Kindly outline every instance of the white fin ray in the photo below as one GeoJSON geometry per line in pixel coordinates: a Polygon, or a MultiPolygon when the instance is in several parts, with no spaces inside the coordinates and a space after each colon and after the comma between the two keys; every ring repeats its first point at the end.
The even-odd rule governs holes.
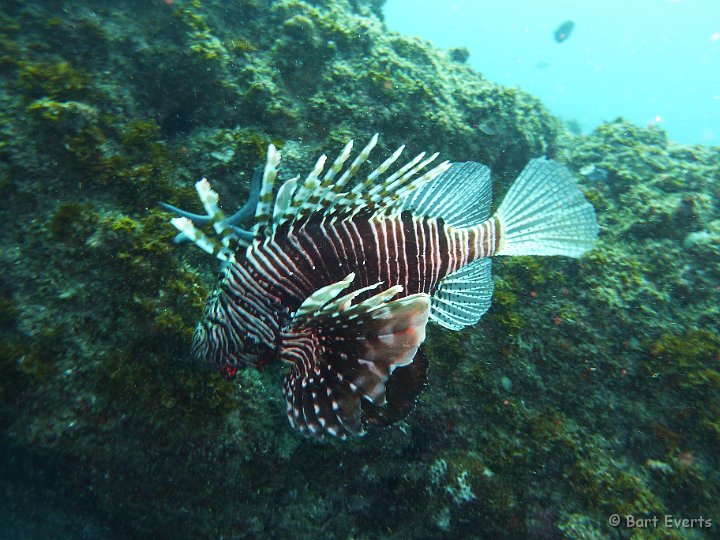
{"type": "Polygon", "coordinates": [[[399,215],[403,210],[403,204],[406,199],[419,189],[432,182],[438,176],[445,172],[451,165],[449,161],[445,161],[418,178],[411,181],[403,186],[399,187],[397,191],[390,191],[386,196],[384,200],[384,206],[378,210],[378,213],[393,215],[399,215]]]}
{"type": "MultiPolygon", "coordinates": [[[[377,184],[375,181],[377,177],[387,171],[391,165],[395,163],[402,153],[404,151],[405,145],[401,145],[397,150],[386,159],[383,163],[370,173],[365,181],[355,186],[352,191],[353,196],[359,195],[366,192],[377,184]]],[[[409,168],[410,164],[408,164],[404,167],[409,168]]],[[[391,177],[385,181],[389,181],[391,177]]]]}
{"type": "Polygon", "coordinates": [[[311,326],[318,323],[324,319],[341,316],[348,321],[362,314],[369,314],[380,308],[395,296],[403,291],[403,285],[395,285],[372,296],[357,304],[352,304],[352,300],[363,293],[374,289],[381,285],[381,282],[364,287],[338,298],[339,294],[350,286],[355,277],[355,273],[351,273],[345,279],[321,288],[310,295],[292,316],[292,324],[296,326],[302,324],[311,326]]]}
{"type": "Polygon", "coordinates": [[[183,233],[202,250],[212,255],[225,262],[231,262],[235,260],[234,252],[228,246],[218,243],[210,238],[193,224],[191,220],[185,217],[178,217],[170,220],[170,223],[178,230],[183,233]]]}
{"type": "MultiPolygon", "coordinates": [[[[328,208],[328,212],[332,212],[337,205],[345,208],[355,206],[352,216],[367,206],[366,203],[360,196],[374,186],[377,177],[386,172],[389,168],[401,155],[406,145],[402,145],[379,166],[369,174],[365,181],[356,185],[350,193],[346,193],[342,198],[338,199],[337,204],[333,204],[328,208]]],[[[334,191],[340,191],[336,187],[334,191]]]]}
{"type": "Polygon", "coordinates": [[[211,219],[213,221],[224,219],[224,217],[218,205],[219,200],[219,196],[211,187],[209,181],[205,178],[203,178],[195,184],[195,187],[199,198],[207,214],[211,219]]]}
{"type": "MultiPolygon", "coordinates": [[[[221,243],[224,248],[229,248],[230,244],[233,240],[237,240],[237,236],[231,227],[224,224],[226,218],[219,206],[219,195],[211,187],[210,183],[206,178],[202,178],[195,185],[198,196],[217,235],[219,235],[221,243]]],[[[212,241],[203,234],[206,238],[202,242],[212,241]]],[[[189,238],[194,241],[192,237],[188,235],[189,238]]],[[[224,257],[220,260],[226,260],[224,257]]],[[[196,237],[198,233],[194,233],[196,237]]],[[[208,249],[202,248],[206,251],[208,249]]]]}
{"type": "Polygon", "coordinates": [[[369,174],[367,179],[363,184],[367,186],[374,185],[376,178],[387,171],[391,165],[395,163],[402,153],[404,151],[405,145],[402,145],[392,154],[379,166],[373,171],[369,174]]]}
{"type": "Polygon", "coordinates": [[[369,298],[358,304],[352,306],[344,310],[343,313],[353,316],[363,312],[371,312],[379,308],[398,294],[403,291],[403,285],[395,285],[369,298]]]}
{"type": "Polygon", "coordinates": [[[394,193],[401,187],[408,184],[409,182],[418,172],[431,163],[438,157],[439,153],[436,152],[399,178],[398,178],[392,182],[387,182],[375,187],[371,192],[372,195],[378,194],[382,197],[386,196],[389,193],[394,193]]]}
{"type": "MultiPolygon", "coordinates": [[[[349,168],[338,180],[332,188],[332,191],[335,195],[328,206],[327,204],[325,213],[332,213],[337,203],[341,203],[344,199],[338,197],[349,181],[353,178],[360,167],[367,159],[370,153],[377,143],[378,138],[378,134],[376,133],[354,161],[349,168]]],[[[343,151],[343,154],[349,145],[351,147],[352,140],[350,141],[343,151]]],[[[347,157],[344,157],[343,162],[346,161],[347,157]]]]}
{"type": "Polygon", "coordinates": [[[264,234],[272,215],[271,210],[273,206],[273,190],[281,157],[280,153],[272,143],[268,147],[267,159],[265,167],[255,215],[255,223],[253,229],[253,233],[257,236],[264,234]]]}
{"type": "Polygon", "coordinates": [[[295,220],[300,216],[306,215],[312,212],[316,205],[310,201],[311,197],[315,196],[320,186],[319,176],[322,172],[327,158],[326,155],[321,155],[317,161],[313,169],[308,175],[304,182],[294,192],[292,201],[290,205],[294,211],[295,220]]]}
{"type": "MultiPolygon", "coordinates": [[[[319,185],[311,193],[303,194],[303,196],[308,197],[312,196],[317,202],[299,201],[299,203],[305,202],[302,211],[292,220],[296,220],[301,216],[308,215],[322,208],[330,208],[338,196],[338,192],[341,190],[340,181],[334,182],[335,177],[341,170],[351,153],[355,141],[349,140],[341,152],[327,171],[319,185]]],[[[324,164],[326,157],[324,154],[321,158],[324,164]]]]}
{"type": "Polygon", "coordinates": [[[354,291],[336,300],[335,303],[338,307],[338,313],[342,312],[347,310],[354,299],[361,294],[368,291],[375,289],[382,284],[379,281],[378,283],[361,288],[354,291]]]}
{"type": "Polygon", "coordinates": [[[324,186],[328,186],[332,184],[333,180],[342,168],[350,155],[353,147],[354,142],[353,140],[349,140],[343,149],[325,175],[322,182],[324,186]]]}
{"type": "Polygon", "coordinates": [[[492,266],[491,259],[485,258],[474,261],[444,278],[432,297],[430,318],[442,326],[452,330],[458,330],[478,322],[490,306],[494,287],[491,270],[492,266]]]}
{"type": "Polygon", "coordinates": [[[490,217],[490,207],[492,199],[492,186],[490,169],[486,166],[475,162],[466,162],[462,163],[453,163],[451,167],[433,180],[411,193],[404,200],[401,210],[409,210],[416,216],[431,218],[442,218],[445,223],[457,228],[473,226],[483,222],[490,217]]]}
{"type": "MultiPolygon", "coordinates": [[[[383,185],[386,185],[391,183],[405,174],[414,167],[424,158],[426,154],[425,152],[421,152],[397,171],[390,176],[381,184],[374,187],[370,190],[369,195],[372,195],[376,189],[383,185]]],[[[366,192],[368,186],[359,183],[352,191],[353,194],[359,195],[366,192]]]]}
{"type": "Polygon", "coordinates": [[[376,132],[371,139],[356,158],[348,169],[338,180],[336,184],[336,190],[342,190],[355,175],[361,166],[367,159],[371,151],[373,150],[377,143],[379,135],[376,132]]]}
{"type": "MultiPolygon", "coordinates": [[[[315,177],[318,179],[318,183],[306,184],[307,188],[302,193],[298,195],[297,206],[300,206],[300,211],[295,215],[294,222],[324,208],[328,208],[332,206],[341,188],[352,176],[346,172],[339,180],[333,183],[337,175],[342,169],[349,157],[353,147],[353,141],[349,140],[346,144],[321,181],[319,181],[320,170],[316,169],[315,177]]],[[[369,145],[361,152],[360,157],[364,154],[365,158],[377,141],[377,132],[369,145]]],[[[324,165],[326,158],[324,154],[320,159],[324,165]]],[[[359,158],[351,166],[356,168],[360,166],[355,164],[359,158]]]]}
{"type": "Polygon", "coordinates": [[[578,257],[593,247],[599,230],[594,209],[581,192],[570,172],[562,164],[543,158],[538,158],[530,161],[510,188],[496,214],[500,229],[500,245],[497,250],[497,255],[560,255],[578,257]]]}
{"type": "Polygon", "coordinates": [[[283,184],[278,191],[273,212],[273,223],[279,221],[283,216],[287,215],[293,198],[294,193],[297,187],[297,182],[300,177],[295,177],[283,183],[283,184]]]}
{"type": "MultiPolygon", "coordinates": [[[[382,183],[374,186],[368,193],[366,184],[358,184],[337,206],[352,207],[351,217],[365,208],[371,209],[376,216],[383,215],[392,215],[400,213],[404,198],[414,191],[433,180],[451,166],[447,160],[428,171],[419,178],[413,179],[416,174],[437,158],[437,153],[422,161],[426,153],[421,153],[382,183]]],[[[399,156],[402,146],[392,157],[399,156]]]]}
{"type": "Polygon", "coordinates": [[[309,320],[317,317],[329,303],[339,295],[344,290],[349,287],[350,283],[354,280],[355,274],[351,273],[345,279],[321,288],[316,291],[307,298],[303,302],[296,312],[292,316],[293,323],[295,324],[299,321],[309,320]]]}

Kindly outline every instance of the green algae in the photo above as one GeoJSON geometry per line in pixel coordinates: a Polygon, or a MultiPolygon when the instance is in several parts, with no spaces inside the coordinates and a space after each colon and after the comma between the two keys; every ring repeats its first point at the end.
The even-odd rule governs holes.
{"type": "Polygon", "coordinates": [[[699,330],[690,330],[682,335],[665,333],[650,346],[650,353],[657,358],[677,365],[678,369],[682,369],[694,364],[715,361],[720,361],[720,338],[716,333],[701,329],[699,330]]]}
{"type": "Polygon", "coordinates": [[[688,331],[682,335],[666,333],[650,344],[648,349],[652,359],[647,364],[646,369],[652,373],[661,373],[678,389],[704,400],[712,397],[720,387],[720,373],[717,366],[720,361],[720,339],[715,332],[701,329],[688,331]]]}
{"type": "Polygon", "coordinates": [[[71,101],[61,102],[44,97],[32,102],[27,106],[26,110],[29,115],[39,120],[43,120],[53,124],[59,124],[66,125],[74,123],[79,119],[90,117],[94,117],[96,113],[95,109],[82,103],[71,101]]]}
{"type": "Polygon", "coordinates": [[[651,357],[645,364],[645,369],[650,376],[658,378],[682,404],[682,413],[667,417],[670,427],[664,428],[667,433],[678,432],[677,436],[670,438],[670,446],[703,446],[711,441],[719,441],[718,419],[720,412],[720,363],[720,339],[715,332],[703,329],[693,330],[681,334],[665,333],[648,345],[648,351],[651,357]]]}
{"type": "Polygon", "coordinates": [[[608,462],[607,457],[595,452],[581,461],[577,462],[571,471],[572,482],[580,488],[579,493],[588,499],[589,503],[599,510],[600,515],[610,515],[616,513],[624,516],[629,515],[642,515],[660,513],[664,506],[662,502],[649,488],[638,475],[625,471],[616,463],[608,462]]]}
{"type": "Polygon", "coordinates": [[[44,97],[57,100],[63,100],[76,99],[84,96],[89,89],[91,77],[89,73],[66,62],[62,61],[51,63],[45,62],[31,63],[19,62],[18,84],[22,93],[29,99],[34,99],[44,97]]]}
{"type": "Polygon", "coordinates": [[[12,416],[12,412],[17,400],[25,386],[29,384],[28,377],[23,375],[18,366],[18,362],[26,352],[16,328],[18,319],[20,315],[20,310],[10,290],[3,286],[0,290],[0,329],[2,333],[0,340],[0,423],[4,428],[12,416]]]}
{"type": "Polygon", "coordinates": [[[18,77],[21,90],[29,98],[36,98],[45,97],[56,100],[63,100],[76,99],[85,95],[89,89],[91,77],[89,73],[72,65],[68,62],[63,61],[55,63],[20,63],[18,77]]]}
{"type": "Polygon", "coordinates": [[[9,291],[5,290],[4,288],[0,288],[0,327],[10,327],[15,324],[19,313],[17,303],[12,297],[9,291]]]}
{"type": "Polygon", "coordinates": [[[131,118],[126,125],[115,126],[110,123],[112,118],[105,117],[93,106],[83,102],[67,101],[60,102],[47,98],[41,98],[31,102],[25,109],[40,132],[38,139],[45,144],[45,152],[50,154],[66,171],[63,179],[70,184],[79,181],[90,187],[113,191],[118,199],[129,207],[143,207],[146,199],[173,198],[168,178],[177,154],[160,140],[159,128],[155,122],[131,118]]]}
{"type": "Polygon", "coordinates": [[[17,60],[20,50],[20,46],[14,41],[8,38],[6,34],[0,32],[0,71],[8,71],[15,68],[17,65],[17,60]]]}
{"type": "Polygon", "coordinates": [[[31,345],[26,352],[18,361],[18,367],[20,372],[30,377],[34,384],[40,384],[49,380],[57,371],[57,362],[66,351],[66,344],[64,343],[63,336],[68,330],[61,326],[44,327],[35,337],[31,345]]]}
{"type": "Polygon", "coordinates": [[[50,232],[56,240],[77,245],[84,243],[94,232],[99,218],[95,210],[91,205],[80,203],[76,201],[68,201],[60,204],[52,216],[48,228],[50,232]]]}

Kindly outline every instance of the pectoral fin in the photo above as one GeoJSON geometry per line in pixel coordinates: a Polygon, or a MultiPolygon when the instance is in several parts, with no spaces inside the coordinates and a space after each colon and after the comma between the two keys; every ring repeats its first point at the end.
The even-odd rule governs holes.
{"type": "MultiPolygon", "coordinates": [[[[301,326],[292,329],[283,336],[281,358],[292,365],[285,379],[284,388],[291,425],[306,435],[321,438],[327,433],[343,438],[363,434],[363,423],[390,423],[404,416],[409,410],[408,402],[412,402],[424,384],[424,359],[419,349],[425,337],[425,329],[430,311],[430,297],[423,293],[389,301],[402,289],[394,287],[353,305],[353,293],[336,300],[329,300],[321,307],[314,310],[312,318],[300,318],[301,326]]],[[[346,287],[337,287],[337,295],[346,287]]]]}

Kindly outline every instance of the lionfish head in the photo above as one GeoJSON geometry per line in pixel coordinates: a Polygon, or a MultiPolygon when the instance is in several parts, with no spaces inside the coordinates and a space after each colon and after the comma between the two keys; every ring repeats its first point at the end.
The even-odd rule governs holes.
{"type": "Polygon", "coordinates": [[[193,334],[192,353],[194,359],[203,362],[218,366],[222,375],[228,378],[234,377],[239,369],[250,366],[259,367],[263,360],[273,353],[271,348],[263,344],[261,339],[255,334],[255,328],[241,326],[237,320],[229,320],[220,302],[218,290],[209,297],[206,304],[204,313],[193,334]]]}

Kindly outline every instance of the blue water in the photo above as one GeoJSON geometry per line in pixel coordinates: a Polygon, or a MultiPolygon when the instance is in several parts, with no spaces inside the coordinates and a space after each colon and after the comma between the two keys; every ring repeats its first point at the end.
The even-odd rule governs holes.
{"type": "Polygon", "coordinates": [[[720,0],[554,0],[547,2],[528,0],[455,0],[448,2],[433,0],[387,0],[384,10],[388,27],[396,31],[424,38],[443,48],[466,47],[471,51],[468,63],[494,82],[520,87],[540,98],[549,110],[567,120],[577,120],[586,132],[603,122],[622,116],[640,125],[657,124],[668,132],[670,139],[677,142],[720,145],[720,0]],[[558,44],[553,40],[553,31],[568,18],[576,23],[570,39],[558,44]]]}

